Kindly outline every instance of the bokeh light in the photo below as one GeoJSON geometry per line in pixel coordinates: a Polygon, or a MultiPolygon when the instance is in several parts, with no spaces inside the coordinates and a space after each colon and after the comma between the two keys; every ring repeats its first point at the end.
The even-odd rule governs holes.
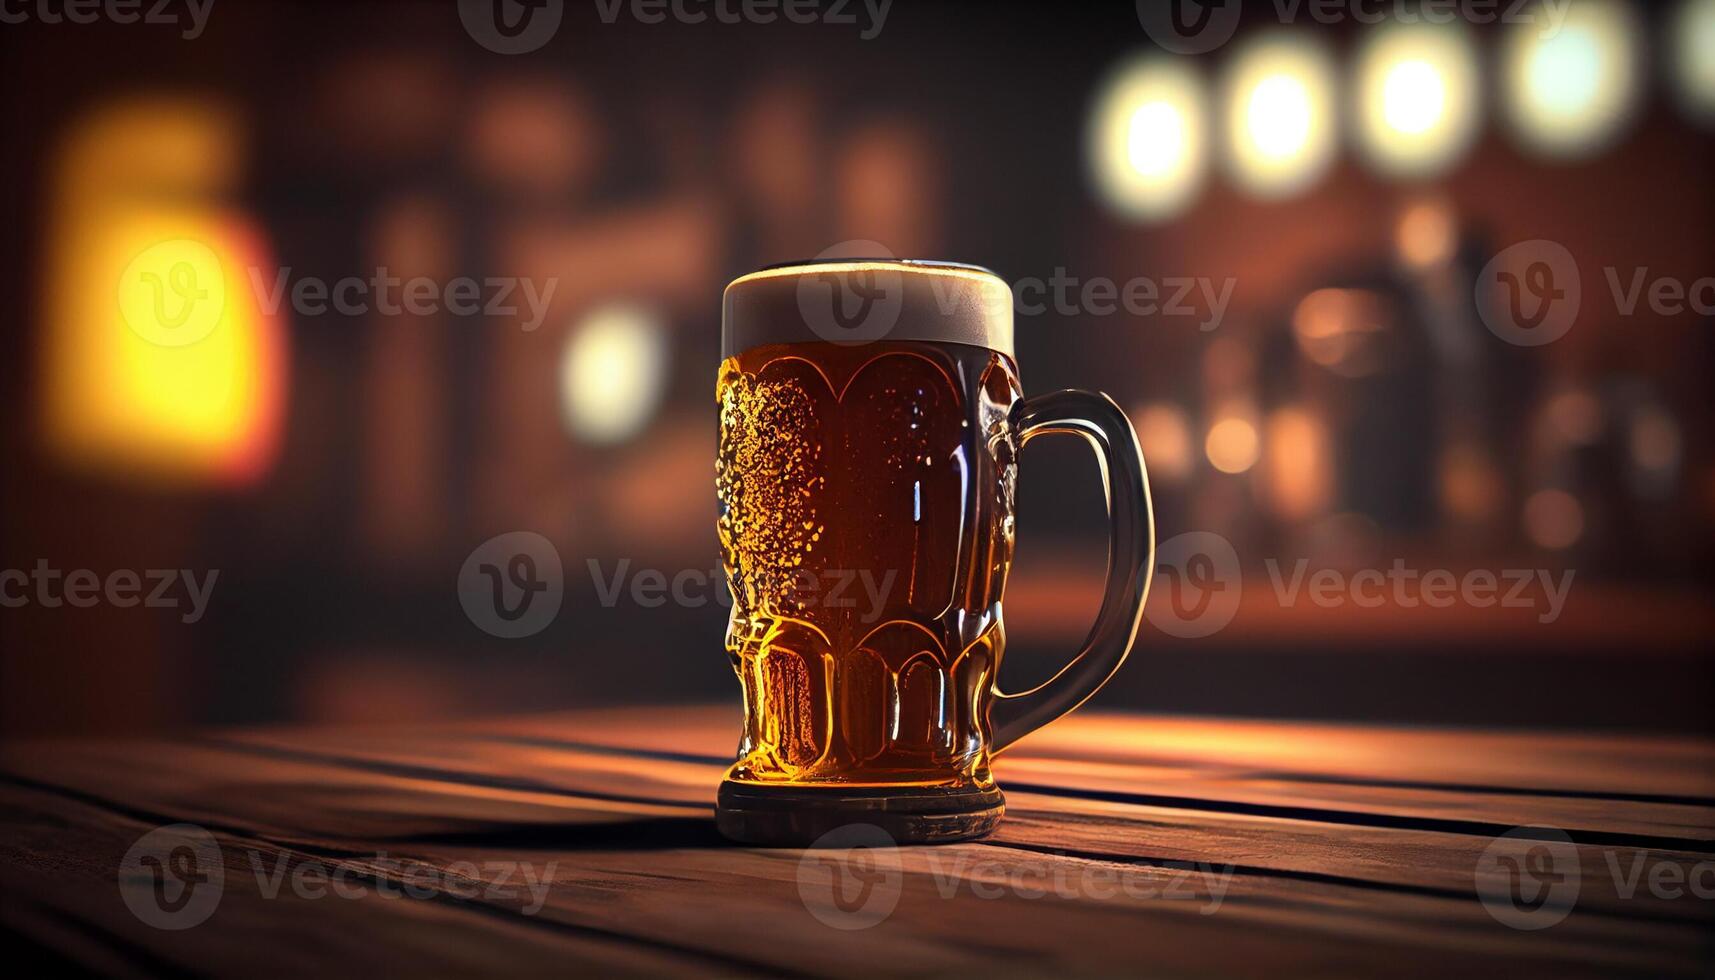
{"type": "Polygon", "coordinates": [[[143,97],[102,108],[73,127],[60,154],[46,265],[43,410],[48,442],[59,457],[80,468],[165,484],[249,484],[267,471],[277,453],[286,392],[286,335],[280,314],[260,300],[251,278],[275,270],[262,236],[246,215],[225,205],[237,167],[240,129],[226,108],[197,100],[143,97]]]}
{"type": "Polygon", "coordinates": [[[1678,424],[1666,411],[1654,406],[1638,410],[1630,420],[1629,431],[1630,452],[1634,465],[1646,471],[1671,474],[1678,469],[1681,453],[1681,439],[1678,424]]]}
{"type": "Polygon", "coordinates": [[[1458,245],[1457,219],[1453,207],[1445,199],[1434,198],[1414,202],[1403,211],[1396,227],[1395,245],[1401,262],[1408,268],[1423,271],[1444,267],[1453,257],[1458,245]]]}
{"type": "Polygon", "coordinates": [[[1226,86],[1224,111],[1228,165],[1236,182],[1247,191],[1262,198],[1282,198],[1306,187],[1326,171],[1336,148],[1335,72],[1326,47],[1304,35],[1276,34],[1255,41],[1238,54],[1226,86]]]}
{"type": "Polygon", "coordinates": [[[1505,494],[1504,478],[1488,454],[1475,443],[1456,443],[1441,454],[1438,478],[1440,502],[1447,513],[1457,519],[1469,522],[1486,521],[1495,515],[1505,494]]]}
{"type": "Polygon", "coordinates": [[[1379,356],[1376,340],[1388,325],[1388,312],[1381,296],[1372,290],[1324,288],[1312,292],[1303,298],[1294,310],[1292,325],[1297,346],[1307,359],[1345,377],[1360,377],[1371,373],[1376,369],[1379,356]]]}
{"type": "Polygon", "coordinates": [[[1580,539],[1584,530],[1584,510],[1577,498],[1562,489],[1544,489],[1534,493],[1527,499],[1523,515],[1526,532],[1535,544],[1545,549],[1558,550],[1569,547],[1580,539]]]}
{"type": "Polygon", "coordinates": [[[1287,520],[1303,520],[1325,511],[1332,498],[1334,473],[1330,438],[1326,426],[1315,414],[1301,407],[1291,406],[1278,409],[1269,415],[1266,426],[1267,439],[1266,466],[1270,504],[1277,516],[1287,520]]]}
{"type": "Polygon", "coordinates": [[[1582,446],[1594,443],[1600,437],[1603,422],[1601,405],[1593,394],[1581,388],[1574,388],[1554,394],[1546,404],[1545,417],[1552,440],[1561,446],[1582,446]]]}
{"type": "Polygon", "coordinates": [[[1455,24],[1396,24],[1376,30],[1366,43],[1357,63],[1355,134],[1360,150],[1373,167],[1394,176],[1429,176],[1447,169],[1469,148],[1480,125],[1479,68],[1473,45],[1465,29],[1455,24]]]}
{"type": "Polygon", "coordinates": [[[1715,122],[1715,0],[1687,0],[1681,4],[1668,24],[1667,47],[1673,88],[1681,104],[1689,114],[1705,122],[1715,122]]]}
{"type": "Polygon", "coordinates": [[[1126,63],[1100,90],[1091,114],[1088,135],[1088,151],[1093,180],[1102,199],[1120,213],[1139,220],[1160,221],[1176,215],[1189,204],[1204,179],[1207,162],[1206,100],[1202,80],[1192,68],[1180,61],[1149,57],[1126,63]]]}
{"type": "Polygon", "coordinates": [[[1223,473],[1236,474],[1248,471],[1257,461],[1259,454],[1259,439],[1255,426],[1243,417],[1229,416],[1216,422],[1209,431],[1205,441],[1206,454],[1211,464],[1223,473]]]}
{"type": "Polygon", "coordinates": [[[1511,26],[1503,59],[1501,98],[1510,128],[1524,146],[1548,157],[1584,157],[1607,146],[1621,133],[1641,94],[1641,46],[1636,18],[1629,6],[1614,0],[1581,0],[1567,5],[1558,31],[1545,30],[1546,14],[1511,26]]]}
{"type": "Polygon", "coordinates": [[[1194,459],[1194,449],[1190,423],[1184,410],[1172,403],[1158,402],[1142,406],[1134,414],[1135,426],[1140,445],[1151,477],[1176,482],[1190,476],[1194,459]]]}
{"type": "Polygon", "coordinates": [[[656,411],[664,388],[667,341],[663,324],[649,309],[629,304],[613,304],[594,311],[576,326],[566,341],[561,364],[561,396],[565,422],[572,433],[593,443],[608,444],[622,441],[638,433],[656,411]]]}

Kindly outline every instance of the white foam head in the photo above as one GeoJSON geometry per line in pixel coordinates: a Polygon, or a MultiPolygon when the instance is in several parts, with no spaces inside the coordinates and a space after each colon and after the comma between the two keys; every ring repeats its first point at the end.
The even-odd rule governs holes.
{"type": "Polygon", "coordinates": [[[949,262],[885,259],[836,259],[772,267],[740,277],[728,285],[723,297],[722,358],[764,345],[822,342],[853,346],[887,340],[959,343],[991,349],[1014,358],[1011,289],[998,275],[980,267],[949,262]]]}

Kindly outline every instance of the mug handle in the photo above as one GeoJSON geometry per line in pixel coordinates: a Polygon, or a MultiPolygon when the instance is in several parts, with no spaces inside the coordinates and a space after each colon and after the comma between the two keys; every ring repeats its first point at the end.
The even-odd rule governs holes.
{"type": "Polygon", "coordinates": [[[1077,390],[1062,390],[1020,400],[1014,407],[1008,424],[1019,449],[1039,435],[1069,434],[1083,437],[1094,449],[1104,477],[1110,528],[1109,566],[1102,605],[1081,651],[1053,677],[1030,690],[1008,695],[993,685],[994,701],[991,708],[992,752],[1000,752],[1026,735],[1080,706],[1110,679],[1124,661],[1136,638],[1154,568],[1155,531],[1145,463],[1129,418],[1107,395],[1077,390]]]}

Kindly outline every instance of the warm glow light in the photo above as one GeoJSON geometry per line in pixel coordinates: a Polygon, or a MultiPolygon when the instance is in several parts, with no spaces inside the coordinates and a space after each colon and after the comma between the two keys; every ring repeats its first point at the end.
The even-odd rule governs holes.
{"type": "Polygon", "coordinates": [[[1527,147],[1545,155],[1560,157],[1585,156],[1609,145],[1621,131],[1641,95],[1641,50],[1636,19],[1629,6],[1615,0],[1582,0],[1567,4],[1559,30],[1549,33],[1543,24],[1547,18],[1539,6],[1536,19],[1511,26],[1503,61],[1502,99],[1510,127],[1527,147]]]}
{"type": "Polygon", "coordinates": [[[1601,406],[1592,394],[1582,389],[1572,389],[1558,393],[1551,397],[1546,406],[1545,416],[1550,428],[1550,435],[1563,445],[1587,445],[1595,442],[1601,433],[1602,423],[1601,406]]]}
{"type": "Polygon", "coordinates": [[[1237,474],[1248,470],[1256,463],[1259,453],[1259,442],[1255,427],[1246,419],[1235,417],[1228,417],[1219,421],[1210,429],[1205,442],[1205,451],[1211,464],[1224,473],[1237,474]]]}
{"type": "Polygon", "coordinates": [[[1677,469],[1681,452],[1681,442],[1678,424],[1666,412],[1656,408],[1646,408],[1637,412],[1632,419],[1629,429],[1631,455],[1635,465],[1647,471],[1659,473],[1670,473],[1677,469]]]}
{"type": "Polygon", "coordinates": [[[1441,172],[1458,159],[1468,148],[1477,131],[1480,111],[1477,60],[1467,33],[1455,24],[1397,24],[1377,30],[1360,55],[1357,70],[1357,108],[1355,126],[1359,145],[1370,163],[1385,173],[1406,176],[1422,176],[1441,172]]]}
{"type": "Polygon", "coordinates": [[[1675,90],[1681,103],[1689,114],[1706,122],[1715,122],[1715,0],[1686,0],[1678,9],[1670,22],[1667,47],[1671,53],[1670,66],[1675,90]]]}
{"type": "Polygon", "coordinates": [[[201,103],[139,100],[107,109],[73,130],[60,161],[44,306],[44,416],[50,445],[63,459],[86,469],[125,473],[165,483],[193,481],[243,482],[261,475],[276,452],[283,397],[285,337],[275,314],[265,311],[251,283],[251,269],[269,275],[269,255],[245,219],[214,202],[226,192],[237,135],[228,116],[201,103]]]}
{"type": "Polygon", "coordinates": [[[572,432],[595,443],[615,443],[631,437],[645,425],[659,404],[665,380],[666,340],[663,324],[650,312],[637,306],[619,304],[601,308],[585,318],[568,337],[561,361],[561,394],[565,421],[572,432]]]}
{"type": "Polygon", "coordinates": [[[1181,480],[1190,475],[1194,451],[1190,425],[1185,412],[1176,405],[1162,402],[1144,406],[1135,413],[1135,425],[1140,446],[1151,476],[1173,481],[1181,480]]]}
{"type": "Polygon", "coordinates": [[[1439,478],[1441,503],[1448,513],[1457,518],[1471,522],[1483,521],[1496,514],[1505,492],[1504,480],[1488,454],[1476,445],[1460,443],[1452,446],[1441,455],[1439,478]]]}
{"type": "Polygon", "coordinates": [[[1581,537],[1584,529],[1584,515],[1582,506],[1575,497],[1563,490],[1545,489],[1533,493],[1526,502],[1524,512],[1525,529],[1532,541],[1542,548],[1558,550],[1569,547],[1581,537]]]}
{"type": "Polygon", "coordinates": [[[1295,309],[1292,322],[1295,341],[1303,354],[1311,361],[1344,376],[1357,378],[1376,370],[1379,355],[1375,341],[1388,324],[1388,310],[1381,296],[1370,290],[1325,288],[1314,291],[1303,298],[1295,309]]]}
{"type": "Polygon", "coordinates": [[[1272,412],[1267,421],[1267,455],[1265,468],[1271,505],[1277,515],[1288,520],[1302,520],[1316,515],[1326,508],[1331,498],[1333,473],[1330,455],[1330,441],[1326,428],[1317,417],[1304,409],[1289,407],[1272,412]]]}
{"type": "Polygon", "coordinates": [[[1239,54],[1227,84],[1225,113],[1229,163],[1235,180],[1249,192],[1265,198],[1286,196],[1308,185],[1321,175],[1332,160],[1335,147],[1334,70],[1325,48],[1298,35],[1275,35],[1252,44],[1239,54]]]}
{"type": "Polygon", "coordinates": [[[1128,63],[1108,81],[1098,96],[1089,124],[1088,147],[1093,180],[1103,200],[1120,212],[1134,218],[1157,221],[1172,217],[1188,205],[1201,183],[1207,160],[1203,83],[1191,68],[1178,61],[1149,58],[1128,63]]]}
{"type": "Polygon", "coordinates": [[[1443,267],[1451,260],[1457,248],[1457,225],[1452,207],[1444,200],[1434,199],[1414,203],[1403,212],[1396,229],[1396,248],[1402,262],[1408,267],[1422,271],[1443,267]]]}

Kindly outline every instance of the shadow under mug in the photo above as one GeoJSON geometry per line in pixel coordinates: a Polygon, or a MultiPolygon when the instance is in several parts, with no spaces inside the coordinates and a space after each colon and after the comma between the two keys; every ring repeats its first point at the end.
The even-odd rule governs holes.
{"type": "Polygon", "coordinates": [[[997,826],[1005,804],[990,768],[994,754],[1089,699],[1119,668],[1134,642],[1153,568],[1154,529],[1145,467],[1131,423],[1106,395],[1070,390],[1023,397],[1013,356],[1011,291],[988,270],[946,262],[841,259],[771,268],[734,280],[723,302],[723,359],[717,380],[719,539],[734,599],[725,645],[742,686],[745,717],[737,758],[718,791],[717,824],[729,839],[762,844],[808,844],[850,823],[875,824],[899,842],[953,841],[982,836],[997,826]],[[1005,645],[1001,599],[1013,552],[1016,458],[1024,444],[1049,433],[1081,436],[1095,449],[1105,480],[1111,531],[1108,576],[1100,612],[1082,650],[1050,680],[1029,691],[1007,694],[996,685],[1005,645]]]}

